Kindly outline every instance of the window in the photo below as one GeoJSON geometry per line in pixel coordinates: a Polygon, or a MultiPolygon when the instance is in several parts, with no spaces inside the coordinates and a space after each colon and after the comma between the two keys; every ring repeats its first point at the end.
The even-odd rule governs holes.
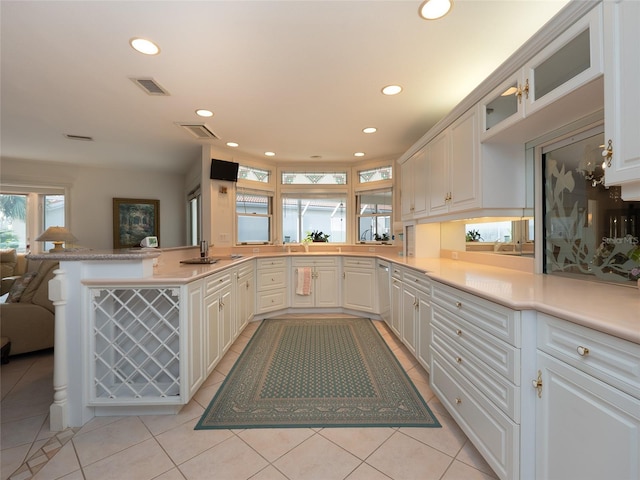
{"type": "Polygon", "coordinates": [[[357,211],[358,241],[362,242],[377,241],[381,241],[385,242],[391,240],[392,214],[392,188],[382,190],[361,192],[356,195],[357,211]]]}
{"type": "Polygon", "coordinates": [[[390,180],[392,179],[392,166],[388,166],[380,167],[364,170],[358,171],[358,179],[360,184],[379,181],[390,180]]]}
{"type": "Polygon", "coordinates": [[[273,210],[272,207],[273,199],[272,195],[266,192],[260,192],[245,190],[239,188],[236,195],[237,237],[237,243],[243,244],[252,243],[271,243],[272,215],[273,210]]]}
{"type": "Polygon", "coordinates": [[[49,243],[34,242],[35,239],[50,226],[66,226],[66,193],[63,187],[42,187],[8,186],[3,185],[0,194],[0,248],[15,248],[18,252],[39,251],[46,251],[54,246],[49,243]]]}
{"type": "Polygon", "coordinates": [[[243,165],[239,166],[238,180],[241,181],[243,180],[259,182],[268,184],[270,181],[271,171],[243,165]]]}
{"type": "Polygon", "coordinates": [[[283,185],[347,185],[347,172],[288,172],[284,171],[281,175],[281,180],[283,185]]]}
{"type": "Polygon", "coordinates": [[[345,222],[346,208],[346,194],[336,192],[329,194],[308,195],[300,194],[285,194],[282,199],[282,238],[285,243],[301,243],[310,232],[317,231],[329,235],[328,242],[341,243],[346,242],[346,226],[345,222]]]}
{"type": "Polygon", "coordinates": [[[202,203],[200,185],[188,194],[188,213],[187,217],[188,229],[188,236],[187,234],[188,245],[198,245],[201,239],[202,223],[202,208],[201,201],[202,203]]]}
{"type": "Polygon", "coordinates": [[[0,194],[0,248],[14,248],[20,252],[27,252],[27,195],[21,194],[0,194]]]}

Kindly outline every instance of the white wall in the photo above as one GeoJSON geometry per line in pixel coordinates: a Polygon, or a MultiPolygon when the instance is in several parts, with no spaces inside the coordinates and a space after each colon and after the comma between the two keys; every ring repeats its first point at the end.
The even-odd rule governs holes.
{"type": "Polygon", "coordinates": [[[185,175],[153,171],[113,169],[10,159],[2,158],[0,166],[0,180],[1,184],[12,183],[27,185],[61,185],[69,187],[70,216],[67,225],[79,241],[77,245],[100,250],[113,248],[113,216],[112,212],[113,198],[160,199],[160,247],[167,247],[186,245],[186,208],[185,175]]]}

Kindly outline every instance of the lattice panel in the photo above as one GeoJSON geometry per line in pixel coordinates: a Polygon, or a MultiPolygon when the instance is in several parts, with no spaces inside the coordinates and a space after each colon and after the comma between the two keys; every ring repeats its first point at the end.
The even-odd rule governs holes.
{"type": "Polygon", "coordinates": [[[94,388],[95,399],[162,399],[179,395],[180,385],[179,288],[135,288],[92,289],[92,303],[93,317],[92,334],[94,338],[93,358],[94,388]]]}

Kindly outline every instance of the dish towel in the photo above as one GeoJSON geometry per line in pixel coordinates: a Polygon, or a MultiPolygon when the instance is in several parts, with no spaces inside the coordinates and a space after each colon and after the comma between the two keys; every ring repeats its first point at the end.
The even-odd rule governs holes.
{"type": "Polygon", "coordinates": [[[297,278],[296,295],[311,295],[311,287],[312,267],[300,267],[297,270],[298,275],[297,278]]]}

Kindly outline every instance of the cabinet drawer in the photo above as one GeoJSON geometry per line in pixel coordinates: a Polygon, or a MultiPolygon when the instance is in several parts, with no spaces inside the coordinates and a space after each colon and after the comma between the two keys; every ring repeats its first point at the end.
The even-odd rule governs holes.
{"type": "Polygon", "coordinates": [[[296,258],[292,259],[292,267],[321,266],[337,266],[338,262],[337,257],[310,257],[305,258],[296,258]]]}
{"type": "Polygon", "coordinates": [[[344,257],[343,262],[343,267],[369,268],[373,269],[375,266],[375,259],[371,258],[351,257],[344,257]]]}
{"type": "Polygon", "coordinates": [[[447,286],[440,284],[434,284],[432,294],[433,301],[449,311],[457,315],[484,330],[516,347],[520,347],[521,318],[519,312],[447,286]]]}
{"type": "Polygon", "coordinates": [[[268,290],[273,289],[280,288],[284,289],[286,284],[286,271],[283,269],[266,269],[262,270],[258,270],[257,275],[257,279],[258,291],[268,290]]]}
{"type": "Polygon", "coordinates": [[[391,274],[392,278],[400,280],[402,280],[402,269],[398,266],[394,264],[394,265],[391,266],[391,274]]]}
{"type": "Polygon", "coordinates": [[[205,283],[205,296],[207,296],[218,291],[231,283],[231,276],[228,274],[221,275],[216,275],[206,278],[205,283]]]}
{"type": "Polygon", "coordinates": [[[431,287],[432,283],[426,275],[416,271],[410,270],[405,270],[404,272],[403,279],[406,284],[411,285],[415,288],[428,295],[431,295],[431,287]]]}
{"type": "Polygon", "coordinates": [[[454,344],[459,345],[466,350],[475,362],[482,363],[487,367],[492,369],[515,384],[520,386],[520,350],[493,336],[467,321],[452,314],[438,305],[432,304],[432,323],[438,327],[453,340],[454,344]]]}
{"type": "Polygon", "coordinates": [[[282,268],[286,267],[287,263],[287,258],[265,258],[263,259],[257,259],[257,268],[258,270],[270,268],[282,268]]]}
{"type": "Polygon", "coordinates": [[[566,321],[544,314],[538,313],[538,348],[552,356],[569,364],[635,397],[640,399],[640,345],[630,342],[566,321]]]}
{"type": "Polygon", "coordinates": [[[270,291],[258,293],[258,307],[259,313],[275,310],[281,309],[286,307],[286,292],[282,291],[270,291]]]}
{"type": "Polygon", "coordinates": [[[520,404],[516,401],[519,388],[509,381],[503,376],[475,361],[474,356],[461,346],[456,344],[449,336],[440,329],[440,325],[433,323],[432,328],[432,348],[438,351],[449,367],[458,371],[479,390],[483,392],[487,397],[516,423],[520,423],[520,404]]]}
{"type": "Polygon", "coordinates": [[[246,263],[239,266],[238,269],[238,277],[242,277],[249,274],[253,273],[254,269],[253,262],[251,261],[246,263]]]}
{"type": "Polygon", "coordinates": [[[436,349],[432,354],[431,385],[433,390],[449,412],[496,473],[502,479],[519,478],[519,425],[515,424],[471,386],[460,374],[449,368],[436,349]]]}

